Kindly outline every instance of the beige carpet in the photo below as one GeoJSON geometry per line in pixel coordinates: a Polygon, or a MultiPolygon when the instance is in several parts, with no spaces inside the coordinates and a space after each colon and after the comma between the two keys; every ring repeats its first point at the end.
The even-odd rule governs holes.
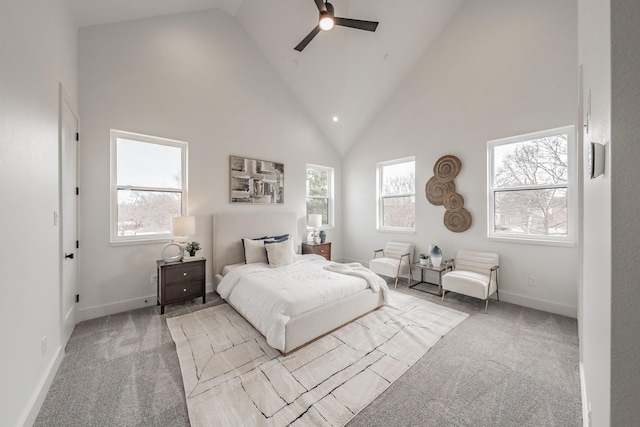
{"type": "Polygon", "coordinates": [[[179,356],[191,426],[343,426],[418,360],[444,335],[466,318],[468,314],[392,291],[387,305],[285,357],[267,345],[263,337],[230,306],[225,304],[166,320],[179,356]]]}

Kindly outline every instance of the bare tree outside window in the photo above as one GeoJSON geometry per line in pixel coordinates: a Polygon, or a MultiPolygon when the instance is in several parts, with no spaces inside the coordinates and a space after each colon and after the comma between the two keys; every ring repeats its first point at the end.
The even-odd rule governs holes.
{"type": "Polygon", "coordinates": [[[415,160],[411,158],[396,161],[381,163],[378,166],[379,182],[379,209],[380,213],[379,218],[379,227],[386,228],[415,229],[415,160]]]}
{"type": "Polygon", "coordinates": [[[322,222],[323,226],[331,225],[330,210],[330,203],[332,191],[331,187],[332,183],[333,169],[319,166],[307,165],[306,174],[306,196],[307,216],[313,214],[318,214],[322,215],[322,222]]]}
{"type": "Polygon", "coordinates": [[[563,238],[568,236],[569,228],[569,200],[568,196],[569,180],[569,132],[564,132],[523,139],[506,143],[497,143],[491,146],[490,154],[493,167],[491,179],[492,185],[493,231],[494,235],[538,236],[563,238]]]}
{"type": "Polygon", "coordinates": [[[166,239],[170,234],[170,225],[171,217],[182,215],[186,200],[185,178],[186,174],[186,143],[172,140],[120,131],[111,130],[112,167],[114,172],[112,176],[112,208],[111,241],[116,242],[147,240],[158,238],[166,239]]]}

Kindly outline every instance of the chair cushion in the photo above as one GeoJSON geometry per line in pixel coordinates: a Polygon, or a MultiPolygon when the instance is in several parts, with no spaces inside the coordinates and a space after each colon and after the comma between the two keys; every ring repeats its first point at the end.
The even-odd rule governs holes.
{"type": "Polygon", "coordinates": [[[496,253],[467,250],[458,250],[455,262],[455,266],[456,270],[460,270],[473,271],[485,275],[488,279],[491,267],[499,265],[499,255],[496,253]]]}
{"type": "MultiPolygon", "coordinates": [[[[411,254],[410,255],[410,259],[414,258],[413,257],[413,244],[409,243],[399,242],[388,242],[384,249],[384,257],[389,258],[400,259],[401,256],[407,253],[411,254]]],[[[395,272],[393,276],[395,278],[395,272]]]]}
{"type": "Polygon", "coordinates": [[[489,277],[486,275],[471,271],[459,270],[455,270],[442,275],[442,286],[444,290],[452,291],[463,294],[482,299],[486,299],[488,295],[492,294],[496,290],[495,275],[492,275],[490,287],[489,286],[489,277]]]}
{"type": "MultiPolygon", "coordinates": [[[[381,275],[395,278],[398,272],[398,266],[400,262],[398,259],[384,257],[380,258],[372,259],[369,263],[369,269],[375,273],[381,275]]],[[[402,262],[400,269],[400,275],[408,274],[409,270],[409,266],[406,262],[402,262]]]]}

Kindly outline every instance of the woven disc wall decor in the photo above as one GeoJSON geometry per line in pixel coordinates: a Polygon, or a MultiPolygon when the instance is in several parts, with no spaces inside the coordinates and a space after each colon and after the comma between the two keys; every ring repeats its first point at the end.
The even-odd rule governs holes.
{"type": "Polygon", "coordinates": [[[446,194],[450,192],[455,192],[455,183],[452,181],[441,181],[436,177],[432,177],[425,186],[425,191],[427,200],[432,204],[438,206],[443,204],[443,199],[446,194]]]}
{"type": "Polygon", "coordinates": [[[462,195],[456,192],[456,186],[453,179],[460,173],[462,167],[462,163],[458,157],[451,155],[445,155],[436,162],[433,169],[434,175],[425,185],[425,191],[427,200],[432,204],[438,206],[443,204],[446,210],[444,218],[444,224],[450,231],[457,232],[461,232],[467,230],[471,225],[472,220],[471,215],[464,207],[464,199],[462,195]]]}
{"type": "Polygon", "coordinates": [[[438,160],[435,164],[433,170],[435,178],[436,177],[441,181],[451,181],[460,173],[462,165],[460,159],[455,156],[451,155],[445,155],[438,160]]]}
{"type": "Polygon", "coordinates": [[[444,216],[444,224],[450,231],[455,232],[462,232],[467,230],[471,225],[472,221],[470,212],[463,208],[458,211],[454,212],[447,210],[444,216]]]}
{"type": "Polygon", "coordinates": [[[443,200],[443,204],[446,210],[450,212],[458,212],[463,209],[464,204],[464,200],[463,196],[456,192],[449,192],[444,195],[443,200]]]}

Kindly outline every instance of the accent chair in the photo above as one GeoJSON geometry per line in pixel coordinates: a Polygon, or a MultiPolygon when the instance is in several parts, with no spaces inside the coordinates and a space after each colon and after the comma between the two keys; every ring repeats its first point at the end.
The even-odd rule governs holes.
{"type": "Polygon", "coordinates": [[[411,285],[411,261],[413,258],[414,246],[412,243],[400,242],[388,242],[383,249],[374,250],[374,258],[369,263],[369,269],[379,275],[395,278],[395,286],[397,289],[398,277],[407,275],[408,285],[411,285]]]}
{"type": "Polygon", "coordinates": [[[455,259],[445,261],[448,263],[453,263],[453,270],[447,273],[442,276],[442,300],[443,302],[447,290],[485,300],[485,315],[488,311],[489,297],[495,292],[499,302],[498,283],[499,255],[496,253],[466,250],[459,250],[455,259]]]}

